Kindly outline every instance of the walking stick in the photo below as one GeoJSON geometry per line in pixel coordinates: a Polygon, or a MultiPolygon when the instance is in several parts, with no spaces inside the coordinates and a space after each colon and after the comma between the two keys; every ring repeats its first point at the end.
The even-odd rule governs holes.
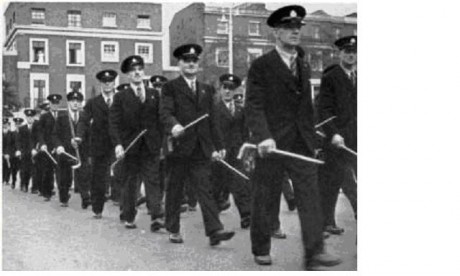
{"type": "MultiPolygon", "coordinates": [[[[144,129],[137,135],[127,147],[125,151],[125,155],[132,147],[147,131],[147,129],[144,129]]],[[[121,157],[123,158],[118,159],[114,162],[111,164],[110,169],[111,174],[113,177],[113,173],[115,165],[123,159],[125,157],[121,157]]]]}
{"type": "MultiPolygon", "coordinates": [[[[77,146],[75,149],[77,157],[77,164],[73,165],[72,168],[74,170],[75,170],[81,167],[81,157],[79,152],[78,145],[77,146]]],[[[76,135],[75,136],[75,131],[71,117],[70,110],[69,111],[68,117],[69,121],[70,127],[72,139],[75,139],[76,135]]],[[[74,180],[74,177],[73,178],[74,180]]]]}
{"type": "Polygon", "coordinates": [[[341,148],[354,155],[357,157],[357,152],[356,152],[344,145],[342,145],[338,147],[341,148]]]}
{"type": "Polygon", "coordinates": [[[241,177],[248,181],[250,180],[246,175],[242,173],[238,170],[229,164],[225,161],[221,159],[221,160],[218,161],[220,162],[224,165],[229,169],[241,177]]]}
{"type": "Polygon", "coordinates": [[[45,153],[56,166],[59,164],[57,162],[47,150],[43,150],[44,153],[45,151],[45,153]]]}
{"type": "MultiPolygon", "coordinates": [[[[189,128],[195,125],[206,118],[210,116],[208,115],[210,114],[206,113],[185,126],[183,129],[184,131],[189,128]]],[[[172,136],[168,136],[167,139],[167,143],[168,151],[171,152],[173,151],[173,144],[172,142],[173,138],[172,136]]]]}
{"type": "MultiPolygon", "coordinates": [[[[284,156],[304,161],[311,163],[320,164],[324,164],[324,161],[317,159],[298,154],[286,151],[275,149],[269,152],[284,156]]],[[[245,152],[249,149],[257,149],[257,146],[253,144],[245,143],[244,143],[242,147],[241,146],[237,159],[241,159],[245,152]]]]}
{"type": "Polygon", "coordinates": [[[315,124],[315,128],[318,128],[327,123],[335,119],[337,116],[331,116],[331,117],[327,119],[316,125],[315,124]]]}

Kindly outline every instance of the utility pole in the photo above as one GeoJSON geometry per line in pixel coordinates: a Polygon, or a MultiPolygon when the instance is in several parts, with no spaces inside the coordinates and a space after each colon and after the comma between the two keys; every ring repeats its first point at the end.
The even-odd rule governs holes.
{"type": "Polygon", "coordinates": [[[233,74],[233,4],[231,4],[231,5],[229,8],[229,21],[228,38],[229,56],[229,73],[232,74],[233,74]]]}

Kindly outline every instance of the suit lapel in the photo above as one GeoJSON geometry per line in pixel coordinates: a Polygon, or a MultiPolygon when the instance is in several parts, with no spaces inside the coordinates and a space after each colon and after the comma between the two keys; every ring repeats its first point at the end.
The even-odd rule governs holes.
{"type": "Polygon", "coordinates": [[[107,113],[109,110],[109,108],[106,103],[102,95],[99,95],[95,100],[95,104],[97,107],[98,105],[100,109],[104,111],[104,113],[107,113]]]}
{"type": "Polygon", "coordinates": [[[222,100],[220,100],[219,103],[219,107],[226,118],[231,119],[232,117],[231,113],[230,112],[230,111],[222,100]]]}
{"type": "Polygon", "coordinates": [[[270,62],[272,69],[279,78],[280,79],[284,81],[286,85],[290,88],[289,90],[294,92],[298,91],[296,84],[296,79],[293,75],[276,50],[271,50],[273,51],[269,53],[269,55],[271,62],[270,62]]]}
{"type": "MultiPolygon", "coordinates": [[[[193,102],[196,102],[196,100],[195,96],[185,80],[181,75],[178,79],[178,85],[180,88],[181,93],[183,93],[189,97],[193,102]]],[[[198,81],[197,84],[197,91],[199,91],[198,88],[198,81]]]]}

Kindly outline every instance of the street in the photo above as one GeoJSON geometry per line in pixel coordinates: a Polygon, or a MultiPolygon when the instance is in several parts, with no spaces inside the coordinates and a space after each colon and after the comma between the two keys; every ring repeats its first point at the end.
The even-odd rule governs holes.
{"type": "MultiPolygon", "coordinates": [[[[42,197],[33,194],[20,192],[18,187],[13,191],[10,186],[3,186],[3,270],[113,270],[117,271],[136,270],[287,270],[302,270],[302,251],[297,212],[289,212],[283,197],[280,216],[282,227],[288,237],[284,240],[272,239],[272,250],[273,266],[260,266],[254,263],[250,248],[249,231],[239,228],[239,219],[235,205],[221,214],[222,221],[226,229],[233,229],[237,232],[234,238],[216,247],[210,247],[209,242],[204,233],[200,210],[183,213],[181,219],[181,231],[184,237],[184,244],[173,244],[168,241],[168,234],[164,229],[157,233],[151,233],[149,229],[150,218],[144,205],[139,208],[136,220],[137,229],[128,230],[120,223],[118,207],[110,201],[106,203],[102,220],[95,220],[92,216],[91,207],[83,211],[80,206],[81,200],[79,194],[73,193],[68,208],[60,207],[57,197],[53,196],[50,202],[44,202],[42,197]]],[[[357,269],[356,253],[356,225],[351,207],[342,193],[337,207],[337,224],[346,229],[342,236],[332,236],[326,240],[328,251],[342,257],[344,263],[330,269],[340,271],[357,269]]]]}

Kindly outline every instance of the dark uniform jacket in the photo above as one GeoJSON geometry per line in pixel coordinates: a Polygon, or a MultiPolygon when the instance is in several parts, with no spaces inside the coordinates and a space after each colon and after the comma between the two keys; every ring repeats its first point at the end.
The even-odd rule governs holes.
{"type": "Polygon", "coordinates": [[[151,154],[159,154],[162,143],[163,133],[163,128],[160,122],[159,113],[159,109],[160,99],[158,91],[145,87],[145,102],[141,103],[140,99],[136,95],[132,88],[128,85],[127,89],[122,90],[114,95],[113,103],[110,109],[109,120],[109,132],[114,146],[121,144],[125,150],[128,146],[142,130],[146,129],[148,130],[141,139],[130,150],[126,155],[138,155],[140,142],[145,141],[151,154]]]}
{"type": "MultiPolygon", "coordinates": [[[[63,146],[66,152],[71,154],[75,156],[75,150],[71,144],[72,134],[71,125],[69,119],[69,112],[62,112],[58,117],[55,124],[53,132],[53,143],[55,147],[63,146]]],[[[87,140],[85,136],[81,139],[83,140],[82,144],[78,147],[81,159],[87,156],[88,147],[86,146],[87,140]]],[[[74,122],[71,118],[72,124],[76,136],[78,122],[74,122]]],[[[82,116],[82,112],[79,110],[78,121],[81,121],[82,116]]]]}
{"type": "Polygon", "coordinates": [[[318,108],[319,120],[322,121],[333,116],[337,116],[338,117],[323,126],[323,129],[328,137],[329,142],[334,134],[340,134],[344,139],[347,146],[356,151],[357,143],[357,87],[354,85],[345,72],[340,66],[335,66],[323,75],[321,82],[320,92],[318,98],[318,108]]]}
{"type": "Polygon", "coordinates": [[[310,82],[310,73],[308,69],[302,61],[303,55],[303,51],[300,50],[297,60],[298,78],[293,75],[276,50],[273,50],[254,61],[248,73],[248,82],[246,96],[246,114],[247,124],[252,135],[251,140],[257,144],[269,138],[273,138],[276,142],[277,148],[284,150],[290,150],[299,133],[312,155],[316,146],[314,124],[315,120],[314,115],[310,82]]]}
{"type": "Polygon", "coordinates": [[[85,142],[89,145],[89,155],[92,157],[99,157],[112,154],[114,147],[109,134],[109,108],[101,94],[87,101],[77,127],[77,136],[85,140],[85,136],[90,140],[85,142]]]}
{"type": "Polygon", "coordinates": [[[248,136],[248,132],[245,123],[245,118],[244,113],[242,108],[235,106],[235,112],[233,116],[230,111],[222,100],[219,100],[216,104],[216,110],[217,118],[219,122],[219,126],[223,137],[224,148],[228,150],[236,148],[239,149],[243,143],[247,140],[248,136]]]}
{"type": "Polygon", "coordinates": [[[40,147],[45,144],[46,144],[49,152],[51,152],[54,148],[54,146],[52,138],[53,131],[54,129],[55,119],[51,113],[50,111],[41,115],[39,121],[38,138],[40,146],[40,147]]]}
{"type": "Polygon", "coordinates": [[[206,84],[196,81],[196,91],[197,95],[194,95],[184,78],[182,76],[170,81],[163,86],[162,91],[162,98],[161,117],[162,121],[165,126],[165,131],[170,135],[172,129],[176,124],[180,124],[184,127],[191,122],[205,114],[209,114],[209,117],[200,122],[192,128],[186,130],[184,134],[174,140],[174,149],[170,156],[181,157],[190,157],[198,142],[205,157],[210,158],[213,151],[223,149],[222,138],[215,114],[214,96],[215,92],[214,88],[206,84]]]}
{"type": "Polygon", "coordinates": [[[10,158],[14,157],[14,156],[16,150],[15,139],[15,133],[11,131],[9,131],[5,134],[4,132],[3,137],[3,154],[7,154],[10,155],[10,158]]]}
{"type": "Polygon", "coordinates": [[[21,126],[18,131],[18,135],[16,141],[16,146],[17,150],[21,151],[22,156],[29,156],[31,155],[31,151],[34,146],[33,141],[34,143],[33,136],[32,132],[33,124],[31,129],[29,131],[28,125],[26,124],[22,126],[21,126]]]}

